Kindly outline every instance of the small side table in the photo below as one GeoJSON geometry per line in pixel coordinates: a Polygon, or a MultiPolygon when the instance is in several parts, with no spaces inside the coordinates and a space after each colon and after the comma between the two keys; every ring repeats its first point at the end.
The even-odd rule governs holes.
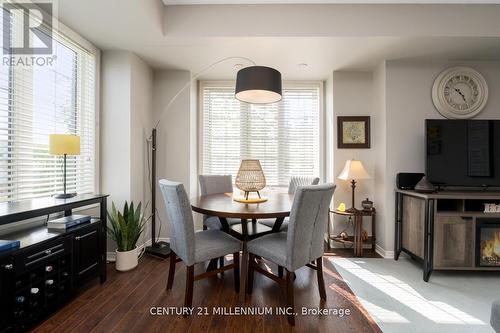
{"type": "MultiPolygon", "coordinates": [[[[363,257],[363,244],[371,244],[372,251],[375,251],[376,237],[376,211],[374,207],[370,210],[358,210],[355,212],[351,212],[334,210],[330,210],[330,212],[336,215],[345,216],[350,216],[354,218],[354,236],[350,236],[347,240],[340,238],[342,237],[331,235],[331,225],[330,216],[329,214],[328,233],[328,240],[332,240],[340,243],[347,244],[353,244],[354,256],[359,257],[363,257]],[[368,236],[368,240],[364,241],[362,239],[362,231],[363,217],[365,216],[370,216],[372,224],[372,236],[368,236]]],[[[329,241],[327,246],[330,248],[329,241]]]]}

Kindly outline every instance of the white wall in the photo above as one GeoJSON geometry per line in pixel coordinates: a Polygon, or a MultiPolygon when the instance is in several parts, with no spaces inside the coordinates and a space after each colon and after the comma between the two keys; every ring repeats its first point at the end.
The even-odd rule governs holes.
{"type": "MultiPolygon", "coordinates": [[[[161,122],[158,127],[157,142],[157,179],[166,179],[183,183],[190,197],[195,196],[197,187],[196,172],[197,141],[196,136],[196,97],[196,84],[191,84],[182,92],[168,109],[165,108],[179,90],[191,81],[191,72],[181,70],[163,70],[154,72],[153,87],[153,119],[155,124],[160,118],[161,122]]],[[[157,206],[159,218],[157,222],[158,230],[161,226],[160,237],[169,237],[166,211],[161,192],[157,185],[157,206]]]]}
{"type": "MultiPolygon", "coordinates": [[[[430,118],[442,118],[433,105],[431,95],[432,84],[440,72],[449,67],[456,66],[469,66],[481,72],[487,81],[491,93],[485,109],[477,118],[488,119],[500,119],[500,95],[493,93],[500,90],[500,61],[469,61],[461,62],[439,61],[435,62],[423,61],[398,60],[382,62],[372,73],[354,72],[333,72],[333,76],[326,81],[327,99],[329,95],[328,89],[332,89],[334,124],[330,129],[334,133],[333,162],[333,174],[334,178],[340,172],[346,159],[353,158],[360,159],[372,177],[372,181],[360,181],[356,191],[357,205],[367,196],[372,199],[377,210],[377,251],[388,257],[393,256],[394,238],[394,199],[395,177],[398,172],[425,172],[425,152],[424,121],[430,118]],[[342,115],[371,115],[371,149],[337,149],[336,118],[342,115]]],[[[347,183],[335,179],[338,187],[333,200],[335,206],[342,202],[350,203],[350,189],[347,183]]],[[[334,233],[341,232],[345,225],[344,219],[336,217],[334,233]]],[[[370,224],[365,220],[364,228],[370,230],[370,224]]],[[[326,100],[328,115],[330,102],[326,100]]]]}
{"type": "MultiPolygon", "coordinates": [[[[151,214],[151,195],[147,165],[148,153],[148,147],[146,141],[150,134],[152,126],[152,98],[153,72],[151,68],[143,61],[138,57],[132,54],[131,61],[131,110],[130,133],[130,146],[131,151],[130,170],[131,190],[130,199],[137,203],[142,201],[142,206],[146,217],[151,214]]],[[[150,238],[150,225],[148,223],[139,243],[143,243],[150,238]]]]}
{"type": "MultiPolygon", "coordinates": [[[[189,85],[177,98],[175,102],[166,110],[168,104],[180,89],[190,81],[191,73],[187,71],[167,70],[154,72],[147,64],[134,54],[126,51],[105,51],[103,55],[102,74],[103,78],[102,131],[101,167],[102,173],[102,192],[110,195],[109,202],[113,201],[121,208],[125,200],[143,203],[148,206],[145,216],[150,214],[151,201],[149,179],[147,141],[156,122],[161,120],[157,130],[157,180],[165,178],[170,180],[182,182],[185,186],[189,196],[195,196],[197,192],[197,161],[196,84],[189,85]]],[[[169,238],[167,218],[162,195],[156,182],[156,200],[158,212],[156,223],[161,238],[169,238]]],[[[148,223],[141,242],[147,241],[151,237],[150,224],[148,223]]]]}
{"type": "Polygon", "coordinates": [[[130,54],[120,51],[104,51],[101,58],[101,80],[100,145],[100,176],[101,192],[110,195],[109,202],[114,201],[121,206],[125,200],[129,200],[130,194],[130,141],[130,109],[131,105],[130,92],[130,54]]]}
{"type": "Polygon", "coordinates": [[[394,197],[395,177],[398,172],[425,172],[425,151],[424,120],[430,118],[438,119],[443,118],[436,110],[432,102],[431,93],[432,84],[439,73],[448,67],[457,66],[469,66],[477,70],[485,77],[491,93],[485,109],[475,118],[484,119],[500,119],[500,94],[495,93],[500,91],[500,61],[431,62],[401,61],[386,61],[386,86],[385,90],[386,98],[386,170],[384,206],[384,220],[379,221],[385,224],[385,234],[381,240],[380,245],[386,250],[392,251],[394,242],[394,197]]]}
{"type": "MultiPolygon", "coordinates": [[[[334,71],[332,79],[333,116],[333,126],[332,130],[333,142],[333,179],[337,186],[333,203],[335,208],[343,201],[347,207],[351,207],[351,189],[350,182],[336,179],[338,175],[342,170],[345,164],[346,160],[352,159],[361,160],[367,171],[372,177],[372,179],[358,181],[355,193],[355,204],[356,208],[361,208],[361,202],[368,197],[376,204],[378,203],[374,199],[374,176],[376,152],[379,148],[379,143],[371,136],[371,149],[339,149],[337,139],[337,116],[371,116],[371,127],[377,119],[373,117],[373,78],[371,72],[340,71],[334,71]]],[[[333,223],[334,228],[333,231],[336,235],[346,228],[347,217],[335,216],[333,223]]],[[[371,226],[369,218],[365,218],[364,227],[371,235],[371,226]]],[[[353,231],[351,227],[348,231],[351,235],[353,231]]]]}
{"type": "MultiPolygon", "coordinates": [[[[377,246],[381,248],[381,244],[386,244],[386,211],[385,188],[385,183],[387,178],[386,161],[386,157],[387,151],[386,146],[386,122],[387,122],[385,110],[386,110],[386,67],[384,61],[373,71],[373,98],[372,131],[372,136],[376,149],[374,158],[375,162],[375,166],[373,171],[374,185],[374,204],[377,210],[376,236],[377,240],[377,246]]],[[[382,248],[381,252],[386,251],[382,248]]]]}
{"type": "MultiPolygon", "coordinates": [[[[144,207],[150,200],[147,181],[147,153],[146,138],[151,128],[152,110],[152,70],[147,64],[134,54],[126,51],[106,51],[102,53],[101,74],[101,123],[100,132],[101,140],[100,155],[101,183],[101,192],[110,195],[108,203],[114,202],[121,210],[125,201],[142,202],[144,207]]],[[[139,243],[145,242],[149,236],[147,229],[139,243]]],[[[113,243],[108,241],[108,250],[111,251],[115,248],[113,243]]],[[[150,210],[146,210],[145,217],[149,214],[150,210]]]]}
{"type": "Polygon", "coordinates": [[[333,96],[333,73],[330,73],[324,85],[324,105],[325,109],[324,124],[323,129],[325,134],[324,137],[326,141],[324,145],[325,171],[325,182],[331,182],[335,183],[336,181],[333,168],[334,158],[334,149],[335,145],[334,138],[334,132],[333,128],[334,124],[333,96]]]}

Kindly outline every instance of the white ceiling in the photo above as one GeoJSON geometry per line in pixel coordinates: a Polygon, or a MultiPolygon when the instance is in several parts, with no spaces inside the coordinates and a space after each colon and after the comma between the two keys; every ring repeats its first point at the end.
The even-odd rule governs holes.
{"type": "MultiPolygon", "coordinates": [[[[59,17],[61,21],[103,50],[120,49],[134,52],[156,69],[165,68],[190,70],[195,73],[221,58],[232,56],[242,56],[250,58],[259,64],[274,67],[282,72],[284,79],[291,80],[308,80],[325,79],[334,70],[370,70],[385,59],[414,59],[481,60],[500,60],[500,37],[398,37],[392,36],[364,37],[281,37],[273,36],[267,37],[245,36],[234,37],[206,36],[170,36],[163,33],[163,3],[159,0],[85,0],[60,0],[59,5],[59,17]],[[309,64],[305,69],[297,65],[302,63],[309,64]]],[[[205,74],[204,79],[225,79],[234,77],[234,65],[243,61],[235,60],[222,63],[205,74]]],[[[200,22],[192,22],[202,30],[204,25],[200,22]]]]}
{"type": "Polygon", "coordinates": [[[200,5],[223,4],[237,5],[238,4],[469,4],[493,4],[500,3],[500,0],[307,0],[231,0],[162,0],[165,5],[200,5]]]}

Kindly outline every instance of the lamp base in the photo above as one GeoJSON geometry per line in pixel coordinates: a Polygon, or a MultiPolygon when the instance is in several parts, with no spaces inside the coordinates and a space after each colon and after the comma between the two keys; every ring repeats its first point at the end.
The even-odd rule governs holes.
{"type": "Polygon", "coordinates": [[[171,252],[169,243],[163,241],[159,241],[150,246],[146,247],[145,252],[148,254],[158,258],[165,259],[169,257],[170,253],[171,252]]]}
{"type": "Polygon", "coordinates": [[[62,194],[57,194],[53,196],[54,198],[59,199],[66,199],[74,197],[78,194],[74,193],[60,193],[62,194]]]}

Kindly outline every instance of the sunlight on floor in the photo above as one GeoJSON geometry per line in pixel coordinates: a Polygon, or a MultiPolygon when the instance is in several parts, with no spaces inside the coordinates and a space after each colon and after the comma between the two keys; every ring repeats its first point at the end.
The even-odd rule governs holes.
{"type": "MultiPolygon", "coordinates": [[[[440,324],[455,324],[460,325],[464,324],[473,325],[488,325],[480,320],[450,305],[440,301],[434,301],[427,299],[409,285],[390,275],[383,275],[372,272],[362,267],[355,262],[345,259],[336,259],[335,264],[341,267],[350,273],[353,277],[361,279],[368,284],[391,297],[396,301],[434,322],[440,324]]],[[[376,317],[379,309],[371,310],[369,305],[365,307],[376,317]]],[[[389,321],[396,317],[389,316],[389,321]]],[[[384,322],[383,316],[379,317],[384,322]]],[[[347,280],[348,276],[343,278],[347,280]]]]}
{"type": "Polygon", "coordinates": [[[405,318],[396,312],[385,309],[370,302],[358,296],[359,301],[372,316],[377,321],[382,321],[388,323],[409,323],[409,321],[405,318]]]}

